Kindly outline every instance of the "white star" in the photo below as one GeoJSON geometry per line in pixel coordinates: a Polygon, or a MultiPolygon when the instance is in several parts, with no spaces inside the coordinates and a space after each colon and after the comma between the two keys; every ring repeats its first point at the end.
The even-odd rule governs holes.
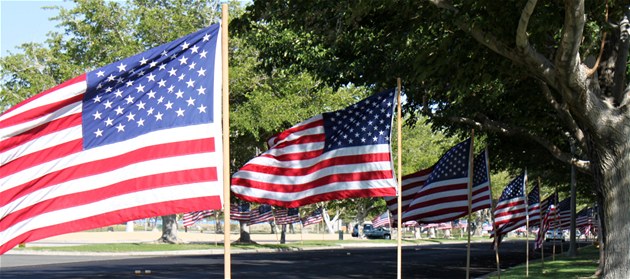
{"type": "Polygon", "coordinates": [[[169,76],[175,76],[177,71],[177,70],[173,68],[172,67],[170,71],[169,72],[168,70],[169,76]]]}
{"type": "Polygon", "coordinates": [[[184,56],[183,56],[179,59],[178,60],[180,61],[180,65],[187,64],[187,58],[184,56]]]}
{"type": "Polygon", "coordinates": [[[167,67],[166,66],[165,64],[161,64],[158,68],[159,70],[163,70],[167,67]]]}
{"type": "Polygon", "coordinates": [[[116,114],[119,115],[124,113],[124,109],[119,106],[115,109],[116,114]]]}
{"type": "Polygon", "coordinates": [[[147,115],[152,115],[154,110],[154,109],[152,106],[151,108],[147,110],[147,115]]]}
{"type": "Polygon", "coordinates": [[[159,104],[163,102],[164,98],[162,95],[158,100],[157,103],[159,104]]]}
{"type": "Polygon", "coordinates": [[[126,71],[126,66],[128,66],[122,63],[116,67],[119,69],[119,72],[122,72],[126,71]]]}
{"type": "Polygon", "coordinates": [[[156,66],[157,64],[157,62],[156,61],[152,61],[150,64],[151,69],[152,68],[156,66]]]}
{"type": "Polygon", "coordinates": [[[148,80],[151,81],[155,81],[155,76],[152,72],[148,77],[147,75],[148,80]]]}
{"type": "Polygon", "coordinates": [[[203,38],[203,42],[208,41],[210,37],[210,35],[209,34],[205,34],[203,38]]]}
{"type": "Polygon", "coordinates": [[[111,87],[107,87],[105,90],[106,93],[108,93],[112,91],[114,89],[111,87]]]}
{"type": "Polygon", "coordinates": [[[140,61],[140,65],[145,65],[146,64],[148,60],[143,57],[142,58],[140,61]]]}
{"type": "Polygon", "coordinates": [[[129,87],[133,85],[133,81],[131,80],[130,80],[126,82],[126,86],[129,87]]]}
{"type": "Polygon", "coordinates": [[[206,58],[207,51],[205,50],[204,50],[199,54],[201,58],[206,58]]]}
{"type": "Polygon", "coordinates": [[[186,101],[188,104],[188,106],[194,106],[195,104],[195,99],[192,99],[192,97],[188,97],[190,98],[186,101]]]}
{"type": "Polygon", "coordinates": [[[167,110],[172,108],[173,104],[172,102],[168,101],[165,105],[165,106],[167,110]]]}
{"type": "Polygon", "coordinates": [[[205,76],[205,74],[206,70],[201,67],[200,70],[197,71],[199,77],[200,76],[205,76]]]}
{"type": "Polygon", "coordinates": [[[184,92],[180,90],[177,90],[179,91],[175,93],[176,97],[176,99],[183,98],[183,96],[184,92]]]}
{"type": "Polygon", "coordinates": [[[196,63],[194,62],[189,65],[189,70],[194,70],[196,66],[196,63]]]}
{"type": "Polygon", "coordinates": [[[104,72],[101,70],[100,70],[96,73],[97,77],[103,77],[104,76],[104,72]]]}
{"type": "Polygon", "coordinates": [[[185,78],[185,74],[183,73],[178,77],[178,81],[180,81],[184,79],[185,78]]]}
{"type": "Polygon", "coordinates": [[[116,127],[116,128],[118,131],[119,132],[123,132],[125,127],[126,126],[121,124],[123,123],[119,123],[116,127]]]}
{"type": "Polygon", "coordinates": [[[195,81],[191,79],[190,78],[188,82],[186,82],[188,88],[189,87],[194,87],[194,85],[195,81]]]}
{"type": "Polygon", "coordinates": [[[145,109],[145,103],[142,101],[141,101],[135,105],[138,107],[138,111],[139,110],[145,109]]]}
{"type": "Polygon", "coordinates": [[[177,116],[182,116],[182,117],[184,116],[184,112],[186,112],[180,108],[176,111],[177,116]]]}
{"type": "Polygon", "coordinates": [[[167,92],[168,90],[168,93],[172,93],[173,92],[175,87],[172,85],[168,88],[167,92]]]}
{"type": "Polygon", "coordinates": [[[93,99],[94,103],[102,102],[101,101],[101,97],[100,95],[96,95],[93,99]]]}
{"type": "Polygon", "coordinates": [[[101,119],[101,115],[102,115],[100,112],[96,111],[93,115],[94,116],[94,120],[99,119],[101,119]]]}
{"type": "Polygon", "coordinates": [[[160,112],[159,112],[155,115],[156,121],[158,120],[162,120],[162,118],[163,114],[160,112]]]}
{"type": "Polygon", "coordinates": [[[193,53],[197,53],[198,51],[198,46],[194,45],[191,49],[192,54],[193,53]]]}
{"type": "Polygon", "coordinates": [[[140,92],[144,92],[144,87],[146,86],[139,84],[136,88],[136,89],[138,93],[140,92]]]}
{"type": "Polygon", "coordinates": [[[188,48],[189,46],[190,45],[186,42],[185,42],[181,45],[182,49],[183,50],[184,50],[188,48]]]}
{"type": "Polygon", "coordinates": [[[156,92],[152,90],[151,91],[147,93],[149,99],[151,99],[155,98],[155,96],[156,92]]]}
{"type": "Polygon", "coordinates": [[[129,104],[133,103],[134,99],[131,95],[128,95],[127,98],[124,99],[126,100],[127,104],[129,104]]]}
{"type": "Polygon", "coordinates": [[[142,119],[140,119],[137,121],[138,127],[143,126],[144,126],[144,122],[145,120],[141,118],[142,119]]]}
{"type": "Polygon", "coordinates": [[[166,50],[162,50],[164,51],[160,54],[163,56],[168,56],[168,52],[167,54],[166,50]]]}
{"type": "Polygon", "coordinates": [[[128,120],[129,121],[135,120],[135,114],[134,114],[130,112],[129,113],[126,117],[128,120]]]}
{"type": "Polygon", "coordinates": [[[104,104],[105,108],[112,108],[112,105],[114,103],[109,100],[107,100],[104,104]]]}
{"type": "Polygon", "coordinates": [[[204,113],[206,112],[206,108],[208,108],[202,104],[201,106],[196,109],[198,109],[200,113],[204,113]]]}
{"type": "Polygon", "coordinates": [[[101,137],[103,135],[103,131],[101,129],[97,129],[94,133],[96,137],[101,137]]]}
{"type": "Polygon", "coordinates": [[[162,79],[158,82],[158,87],[165,87],[166,85],[166,81],[162,79]]]}

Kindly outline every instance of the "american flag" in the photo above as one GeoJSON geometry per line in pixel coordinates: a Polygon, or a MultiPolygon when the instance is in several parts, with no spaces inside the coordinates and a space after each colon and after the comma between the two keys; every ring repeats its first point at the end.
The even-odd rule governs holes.
{"type": "Polygon", "coordinates": [[[588,207],[579,211],[576,215],[576,228],[584,227],[585,226],[589,226],[593,224],[593,221],[595,213],[594,208],[590,207],[588,207]]]}
{"type": "Polygon", "coordinates": [[[270,205],[260,205],[259,207],[251,211],[251,214],[249,222],[250,225],[266,222],[268,222],[274,220],[274,218],[272,208],[270,205]]]}
{"type": "Polygon", "coordinates": [[[381,227],[390,227],[390,224],[389,211],[385,211],[385,212],[375,217],[372,221],[373,226],[374,228],[381,227]]]}
{"type": "Polygon", "coordinates": [[[251,219],[250,204],[248,203],[242,203],[237,205],[233,204],[232,204],[230,208],[230,219],[232,220],[243,221],[247,222],[251,219]]]}
{"type": "Polygon", "coordinates": [[[537,233],[535,243],[535,248],[538,249],[543,246],[543,242],[551,220],[556,213],[556,205],[558,198],[557,192],[544,199],[541,206],[543,217],[540,228],[537,233]]]}
{"type": "Polygon", "coordinates": [[[76,77],[41,93],[13,107],[0,116],[0,255],[18,244],[61,234],[78,231],[150,217],[201,210],[221,209],[222,199],[221,84],[220,26],[216,24],[176,40],[76,77]]]}
{"type": "Polygon", "coordinates": [[[527,207],[525,201],[525,186],[527,178],[526,172],[520,175],[511,181],[502,193],[494,211],[494,220],[495,226],[499,235],[507,233],[505,230],[509,229],[511,225],[525,218],[527,214],[527,207]]]}
{"type": "Polygon", "coordinates": [[[251,160],[233,175],[231,188],[235,195],[243,200],[285,207],[296,207],[321,201],[362,197],[396,196],[396,182],[394,178],[390,144],[392,123],[396,97],[395,91],[391,90],[374,95],[342,110],[315,116],[286,130],[269,140],[270,149],[261,155],[251,160]]]}
{"type": "Polygon", "coordinates": [[[212,216],[213,212],[212,210],[204,210],[200,211],[197,211],[183,214],[183,226],[185,227],[189,227],[193,225],[198,221],[201,220],[206,217],[211,216],[212,216]]]}
{"type": "Polygon", "coordinates": [[[302,226],[306,227],[307,226],[312,224],[316,224],[321,222],[322,220],[323,222],[323,212],[322,208],[318,208],[315,210],[310,214],[301,220],[302,222],[302,226]]]}
{"type": "Polygon", "coordinates": [[[444,155],[440,159],[434,167],[425,184],[418,192],[407,208],[403,213],[402,221],[416,221],[419,223],[436,223],[450,221],[458,218],[468,213],[469,175],[470,152],[472,140],[469,139],[460,143],[453,147],[444,155]]]}
{"type": "MultiPolygon", "coordinates": [[[[401,180],[402,188],[402,198],[401,208],[402,212],[405,212],[410,204],[414,197],[422,187],[428,178],[432,171],[434,167],[429,167],[429,168],[421,170],[417,172],[403,176],[401,180]]],[[[393,225],[397,226],[398,215],[397,212],[398,208],[397,195],[392,197],[386,197],[384,198],[386,202],[388,209],[392,214],[393,225]]]]}
{"type": "MultiPolygon", "coordinates": [[[[529,226],[538,225],[540,218],[539,187],[537,183],[530,192],[527,199],[528,205],[529,226]]],[[[523,216],[524,217],[515,218],[511,220],[511,222],[505,225],[501,228],[500,233],[505,234],[512,231],[520,228],[527,225],[527,219],[523,216]]],[[[493,236],[494,232],[491,235],[493,236]]]]}
{"type": "Polygon", "coordinates": [[[296,223],[301,221],[299,214],[299,209],[297,208],[281,208],[275,210],[275,221],[277,225],[290,224],[296,223]]]}
{"type": "Polygon", "coordinates": [[[570,229],[571,211],[571,199],[572,198],[568,197],[558,203],[556,209],[556,213],[552,220],[550,224],[550,229],[570,229]]]}

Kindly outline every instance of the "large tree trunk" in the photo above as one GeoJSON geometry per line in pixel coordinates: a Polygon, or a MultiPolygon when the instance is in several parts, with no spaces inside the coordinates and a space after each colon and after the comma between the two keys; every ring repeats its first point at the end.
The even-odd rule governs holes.
{"type": "Polygon", "coordinates": [[[162,236],[157,241],[163,243],[168,243],[173,244],[181,242],[177,235],[177,217],[174,213],[173,215],[162,216],[162,236]]]}
{"type": "Polygon", "coordinates": [[[244,243],[248,244],[255,243],[251,238],[249,230],[249,226],[247,222],[241,221],[239,221],[240,225],[240,236],[236,243],[244,243]]]}
{"type": "MultiPolygon", "coordinates": [[[[630,158],[628,154],[630,150],[630,135],[626,129],[616,127],[606,136],[600,138],[600,142],[593,142],[592,158],[594,179],[598,192],[598,198],[602,199],[599,203],[602,207],[601,225],[600,232],[602,236],[601,249],[604,261],[599,263],[603,273],[603,278],[626,278],[630,272],[630,175],[630,158]]],[[[623,123],[630,123],[630,119],[626,119],[623,123]]]]}

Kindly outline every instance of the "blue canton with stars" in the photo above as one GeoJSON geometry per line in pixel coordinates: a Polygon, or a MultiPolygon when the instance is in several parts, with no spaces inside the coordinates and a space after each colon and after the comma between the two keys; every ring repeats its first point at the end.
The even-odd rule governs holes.
{"type": "Polygon", "coordinates": [[[130,139],[153,131],[177,127],[213,122],[213,94],[221,94],[214,91],[214,71],[215,57],[220,26],[216,24],[184,37],[87,73],[87,90],[83,100],[83,147],[87,149],[130,139]]]}
{"type": "Polygon", "coordinates": [[[359,102],[344,109],[333,112],[323,113],[325,136],[325,145],[324,152],[340,148],[361,146],[365,145],[390,144],[392,120],[396,94],[394,90],[390,90],[375,94],[359,102]]]}
{"type": "Polygon", "coordinates": [[[519,197],[524,197],[524,190],[525,176],[526,175],[522,174],[521,175],[512,180],[504,190],[499,200],[499,202],[519,197]]]}
{"type": "Polygon", "coordinates": [[[482,152],[482,153],[476,156],[474,160],[474,164],[473,185],[476,186],[488,182],[487,168],[486,157],[486,152],[482,152]]]}
{"type": "Polygon", "coordinates": [[[444,155],[440,159],[434,168],[426,182],[425,185],[438,181],[454,179],[468,177],[469,155],[471,144],[471,139],[468,139],[460,143],[453,147],[444,155]]]}

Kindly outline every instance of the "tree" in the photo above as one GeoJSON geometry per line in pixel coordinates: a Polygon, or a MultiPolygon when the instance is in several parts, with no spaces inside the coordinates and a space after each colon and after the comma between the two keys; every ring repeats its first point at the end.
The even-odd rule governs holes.
{"type": "Polygon", "coordinates": [[[396,77],[402,78],[409,102],[406,109],[421,110],[438,129],[444,129],[449,134],[462,134],[474,128],[487,138],[493,162],[515,172],[526,167],[531,176],[539,176],[548,185],[561,184],[568,188],[569,166],[573,165],[580,173],[584,192],[595,194],[601,209],[603,240],[600,271],[603,278],[630,278],[630,215],[626,212],[630,205],[630,158],[629,153],[630,119],[627,91],[629,31],[629,12],[623,1],[571,1],[539,3],[535,1],[452,1],[448,0],[356,2],[352,4],[326,0],[314,1],[277,1],[254,2],[243,21],[263,22],[291,30],[305,39],[259,47],[267,55],[266,65],[271,68],[286,64],[316,73],[330,84],[337,86],[349,83],[379,87],[393,83],[396,77]],[[312,49],[319,49],[320,57],[303,57],[312,49]],[[572,141],[576,146],[576,152],[569,152],[572,141]],[[278,49],[293,50],[279,55],[278,49]]]}

